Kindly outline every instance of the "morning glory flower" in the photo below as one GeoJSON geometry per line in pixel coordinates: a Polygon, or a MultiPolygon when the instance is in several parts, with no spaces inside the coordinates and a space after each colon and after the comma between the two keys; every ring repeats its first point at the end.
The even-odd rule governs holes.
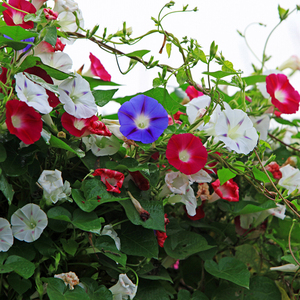
{"type": "Polygon", "coordinates": [[[265,141],[267,139],[269,126],[270,124],[270,118],[268,115],[264,114],[265,115],[255,117],[253,116],[248,117],[250,118],[250,119],[253,123],[254,128],[260,133],[260,139],[265,141]]]}
{"type": "Polygon", "coordinates": [[[188,118],[190,124],[194,123],[196,119],[199,115],[201,113],[203,114],[210,105],[211,101],[211,99],[210,97],[206,95],[203,95],[196,98],[194,98],[184,106],[186,106],[186,111],[188,118]]]}
{"type": "Polygon", "coordinates": [[[119,150],[120,146],[119,140],[114,136],[113,135],[109,137],[92,134],[88,137],[83,137],[82,140],[86,147],[86,151],[87,151],[91,150],[94,155],[97,156],[101,156],[112,155],[116,153],[119,150]]]}
{"type": "Polygon", "coordinates": [[[112,293],[113,295],[113,300],[117,300],[128,299],[128,295],[132,300],[134,298],[137,291],[137,286],[134,284],[132,282],[127,276],[126,274],[119,274],[119,281],[113,286],[109,289],[112,293]]]}
{"type": "Polygon", "coordinates": [[[139,95],[134,97],[129,101],[125,102],[120,108],[118,112],[118,115],[121,127],[120,128],[121,133],[127,138],[135,141],[139,141],[146,144],[156,141],[163,132],[168,126],[168,113],[158,101],[154,99],[144,95],[139,95]]]}
{"type": "Polygon", "coordinates": [[[38,205],[30,203],[17,210],[11,217],[11,222],[13,234],[16,239],[27,242],[32,242],[38,239],[46,227],[48,223],[47,215],[38,205]]]}
{"type": "Polygon", "coordinates": [[[0,218],[0,252],[6,252],[13,244],[13,237],[12,230],[10,226],[10,224],[6,219],[2,218],[0,218]]]}
{"type": "Polygon", "coordinates": [[[100,234],[101,235],[107,235],[111,237],[114,241],[117,249],[119,250],[121,249],[121,245],[120,238],[118,236],[116,231],[114,230],[112,225],[110,224],[104,226],[100,234]]]}
{"type": "Polygon", "coordinates": [[[22,101],[27,103],[27,105],[32,107],[38,111],[43,114],[47,114],[51,112],[52,108],[49,104],[48,100],[48,96],[45,89],[39,85],[34,83],[34,82],[29,79],[22,73],[17,73],[15,76],[16,82],[16,86],[15,88],[19,99],[22,101]]]}
{"type": "Polygon", "coordinates": [[[38,56],[44,64],[56,69],[57,69],[63,72],[69,72],[72,67],[72,61],[68,54],[61,52],[46,52],[46,54],[44,50],[44,53],[37,54],[36,56],[38,56]]]}
{"type": "Polygon", "coordinates": [[[300,190],[300,170],[296,168],[295,168],[288,164],[289,165],[283,166],[285,167],[280,168],[281,174],[282,172],[282,177],[279,181],[278,184],[288,190],[288,195],[289,195],[294,191],[297,189],[300,190]]]}
{"type": "Polygon", "coordinates": [[[91,92],[90,88],[89,83],[78,74],[76,73],[74,78],[67,79],[62,82],[59,86],[60,95],[59,100],[64,104],[64,108],[67,113],[77,118],[89,118],[97,113],[97,106],[94,98],[91,92]]]}

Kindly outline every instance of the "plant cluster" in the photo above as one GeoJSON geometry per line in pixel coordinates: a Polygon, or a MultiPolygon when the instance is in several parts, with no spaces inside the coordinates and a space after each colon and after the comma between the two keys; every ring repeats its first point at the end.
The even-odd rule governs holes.
{"type": "MultiPolygon", "coordinates": [[[[163,19],[173,12],[174,1],[167,3],[153,20],[156,28],[134,39],[131,31],[123,23],[123,30],[113,34],[98,35],[99,25],[91,30],[84,29],[82,14],[75,0],[55,0],[54,7],[49,8],[46,0],[10,0],[2,2],[0,25],[0,208],[0,299],[98,300],[146,299],[167,300],[296,299],[300,289],[298,273],[299,261],[300,159],[299,120],[287,121],[282,114],[293,114],[299,110],[300,95],[290,83],[289,77],[300,68],[300,61],[295,55],[275,70],[267,70],[265,64],[269,58],[266,53],[267,40],[259,67],[253,66],[253,74],[246,76],[219,52],[216,43],[212,42],[209,53],[205,54],[197,40],[185,37],[181,40],[163,28],[163,19]],[[153,88],[140,94],[118,98],[114,97],[119,85],[111,80],[108,67],[90,52],[91,68],[84,74],[82,69],[72,73],[72,60],[63,50],[78,39],[85,39],[119,58],[124,55],[129,61],[128,73],[138,62],[148,68],[159,68],[158,77],[153,79],[153,88]],[[182,57],[182,64],[177,68],[161,64],[152,57],[146,61],[149,50],[136,50],[128,54],[118,50],[118,45],[135,45],[146,36],[157,33],[165,38],[160,52],[166,51],[169,58],[177,49],[182,57]],[[102,116],[97,110],[111,101],[120,103],[118,113],[102,116]],[[201,82],[193,81],[193,68],[198,65],[206,67],[201,82]],[[179,87],[170,91],[168,81],[174,75],[179,87]],[[228,93],[227,87],[234,87],[234,94],[228,93]],[[212,64],[219,66],[217,70],[211,71],[212,64]]],[[[298,5],[291,12],[278,6],[279,24],[299,9],[298,5]]],[[[181,12],[196,12],[197,8],[190,10],[185,5],[181,12]]]]}

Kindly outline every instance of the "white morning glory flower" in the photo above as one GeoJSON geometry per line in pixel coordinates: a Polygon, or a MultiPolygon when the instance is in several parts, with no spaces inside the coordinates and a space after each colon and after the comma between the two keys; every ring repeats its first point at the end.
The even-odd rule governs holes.
{"type": "Polygon", "coordinates": [[[89,118],[97,113],[97,106],[94,98],[91,92],[90,88],[89,83],[78,74],[76,73],[74,78],[67,79],[62,82],[59,87],[60,94],[59,98],[60,102],[64,104],[64,108],[66,112],[73,116],[77,118],[89,118]]]}
{"type": "Polygon", "coordinates": [[[55,11],[59,13],[66,11],[73,12],[79,9],[78,5],[75,1],[71,0],[55,0],[55,5],[53,9],[55,11]]]}
{"type": "Polygon", "coordinates": [[[70,182],[66,181],[63,183],[62,175],[61,171],[57,170],[44,170],[40,176],[38,180],[39,185],[43,188],[44,194],[44,196],[47,201],[47,202],[52,203],[51,202],[55,204],[58,200],[62,200],[64,199],[69,201],[73,200],[69,197],[71,194],[70,182]]]}
{"type": "Polygon", "coordinates": [[[64,11],[58,14],[57,22],[60,26],[60,29],[65,32],[72,32],[76,31],[77,28],[76,19],[75,15],[71,12],[64,11]]]}
{"type": "Polygon", "coordinates": [[[121,244],[120,239],[117,234],[115,230],[113,228],[111,224],[107,224],[109,225],[105,225],[102,230],[100,235],[107,235],[111,237],[115,242],[116,247],[119,251],[121,248],[121,244]]]}
{"type": "Polygon", "coordinates": [[[10,224],[7,219],[1,218],[0,219],[0,252],[6,252],[13,244],[13,237],[12,230],[10,226],[10,224]]]}
{"type": "Polygon", "coordinates": [[[279,180],[278,184],[288,190],[288,195],[290,194],[297,189],[300,190],[300,170],[296,168],[295,168],[288,164],[289,165],[283,166],[285,167],[280,168],[280,170],[282,174],[282,178],[279,180]]]}
{"type": "Polygon", "coordinates": [[[223,141],[228,148],[238,153],[248,154],[249,152],[253,150],[257,143],[258,137],[257,131],[253,126],[252,122],[245,112],[241,110],[237,109],[232,109],[228,107],[221,112],[215,125],[215,130],[216,136],[219,140],[223,141]]]}
{"type": "Polygon", "coordinates": [[[52,108],[49,104],[48,100],[48,96],[45,89],[44,88],[28,79],[23,73],[17,73],[15,76],[16,82],[16,86],[15,88],[19,99],[22,101],[27,103],[27,105],[32,107],[38,111],[43,114],[47,114],[51,112],[52,108]]]}
{"type": "Polygon", "coordinates": [[[188,118],[188,120],[190,124],[194,123],[197,118],[198,116],[199,118],[199,110],[201,113],[206,111],[206,109],[210,106],[211,100],[210,96],[204,95],[193,99],[185,105],[186,107],[186,111],[188,118]]]}
{"type": "Polygon", "coordinates": [[[132,300],[135,296],[137,291],[137,286],[134,284],[132,282],[127,276],[126,274],[119,274],[119,281],[113,286],[109,289],[112,292],[113,296],[113,300],[120,300],[124,299],[126,300],[128,299],[128,295],[132,300]]]}
{"type": "Polygon", "coordinates": [[[48,223],[47,215],[45,213],[38,205],[30,203],[17,210],[11,217],[11,222],[13,234],[16,239],[27,242],[32,242],[38,239],[46,227],[48,223]]]}
{"type": "Polygon", "coordinates": [[[49,53],[43,53],[36,55],[36,56],[40,58],[43,63],[44,64],[56,69],[57,69],[63,72],[69,72],[72,67],[72,61],[68,54],[61,52],[51,52],[49,53]]]}
{"type": "Polygon", "coordinates": [[[252,116],[249,117],[250,119],[253,123],[254,128],[260,133],[260,139],[265,141],[267,139],[269,126],[270,124],[270,118],[268,115],[264,114],[264,115],[256,117],[252,116]]]}
{"type": "Polygon", "coordinates": [[[83,142],[86,146],[86,151],[91,150],[94,155],[97,156],[101,156],[112,155],[116,153],[119,150],[120,146],[119,140],[114,136],[113,135],[109,137],[105,136],[94,135],[90,135],[90,137],[84,137],[82,140],[83,142]]]}

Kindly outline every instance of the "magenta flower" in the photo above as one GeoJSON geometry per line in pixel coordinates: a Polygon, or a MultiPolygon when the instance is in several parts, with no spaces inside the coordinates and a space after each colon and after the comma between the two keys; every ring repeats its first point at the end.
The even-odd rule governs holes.
{"type": "Polygon", "coordinates": [[[224,185],[220,185],[220,181],[218,178],[216,181],[212,183],[212,186],[215,192],[221,199],[226,200],[230,202],[235,202],[239,201],[239,188],[237,184],[231,179],[223,184],[224,185]]]}
{"type": "Polygon", "coordinates": [[[183,173],[187,175],[195,174],[205,166],[207,159],[208,154],[206,149],[199,138],[190,133],[185,133],[183,134],[173,135],[170,139],[167,145],[166,156],[170,164],[183,173]]]}
{"type": "Polygon", "coordinates": [[[277,108],[278,108],[281,113],[291,114],[297,112],[299,108],[300,96],[299,94],[293,87],[290,83],[286,75],[282,74],[276,74],[272,73],[266,77],[266,85],[267,91],[270,95],[272,99],[271,100],[272,104],[277,108]]]}
{"type": "Polygon", "coordinates": [[[111,192],[120,193],[122,192],[118,189],[122,187],[124,179],[124,174],[120,172],[108,169],[96,169],[94,173],[91,175],[95,176],[99,176],[101,177],[101,181],[105,184],[108,192],[111,192]]]}
{"type": "Polygon", "coordinates": [[[15,100],[11,100],[6,103],[6,124],[8,129],[10,133],[15,135],[26,144],[32,144],[36,141],[41,137],[42,128],[43,124],[41,119],[41,115],[38,113],[31,107],[26,104],[26,102],[15,100]]]}
{"type": "Polygon", "coordinates": [[[90,53],[89,57],[91,62],[91,71],[93,75],[98,77],[104,81],[111,81],[111,75],[106,71],[104,67],[101,63],[99,59],[91,53],[90,53]]]}
{"type": "Polygon", "coordinates": [[[131,139],[136,141],[140,141],[145,144],[154,142],[163,132],[167,128],[168,124],[168,113],[158,101],[154,99],[144,95],[139,95],[134,97],[129,101],[124,103],[120,108],[118,112],[119,121],[121,126],[120,129],[121,132],[126,138],[131,139]]]}

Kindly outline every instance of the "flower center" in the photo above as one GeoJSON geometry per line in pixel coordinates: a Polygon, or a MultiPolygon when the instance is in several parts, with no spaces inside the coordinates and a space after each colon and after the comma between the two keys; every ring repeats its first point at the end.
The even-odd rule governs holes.
{"type": "Polygon", "coordinates": [[[18,13],[14,13],[13,16],[13,22],[17,25],[22,24],[23,22],[22,14],[18,13]]]}
{"type": "Polygon", "coordinates": [[[80,120],[75,120],[74,123],[74,127],[79,130],[81,130],[85,127],[85,123],[84,121],[79,119],[80,120]]]}
{"type": "Polygon", "coordinates": [[[188,162],[190,158],[190,156],[188,152],[186,151],[188,150],[184,150],[180,152],[179,153],[179,159],[184,162],[188,162]]]}
{"type": "Polygon", "coordinates": [[[284,102],[286,97],[284,92],[281,90],[276,90],[274,94],[274,96],[278,101],[282,103],[284,102]]]}
{"type": "Polygon", "coordinates": [[[135,123],[138,128],[141,129],[145,129],[149,127],[150,120],[148,116],[146,116],[143,114],[139,115],[135,120],[135,123]]]}
{"type": "Polygon", "coordinates": [[[34,229],[36,227],[36,223],[35,222],[31,222],[30,225],[31,229],[34,229]]]}
{"type": "Polygon", "coordinates": [[[21,120],[22,119],[17,116],[12,116],[11,120],[12,124],[15,128],[20,128],[22,124],[21,120]]]}

